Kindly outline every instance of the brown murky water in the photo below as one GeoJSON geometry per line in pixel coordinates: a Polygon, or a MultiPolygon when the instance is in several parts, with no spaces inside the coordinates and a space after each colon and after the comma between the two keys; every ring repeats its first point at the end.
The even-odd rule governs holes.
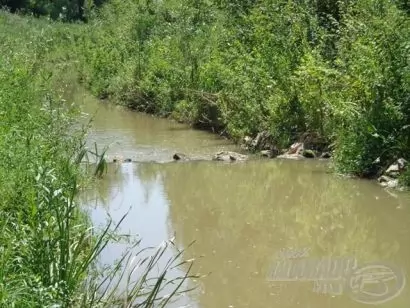
{"type": "MultiPolygon", "coordinates": [[[[169,161],[176,151],[199,157],[206,157],[221,149],[236,149],[229,142],[211,134],[192,130],[183,125],[133,112],[87,99],[83,111],[92,113],[97,110],[89,143],[96,142],[100,147],[111,144],[108,155],[129,157],[140,163],[110,164],[109,172],[94,191],[86,195],[92,218],[96,224],[104,223],[108,213],[116,220],[129,211],[122,227],[122,231],[141,235],[143,246],[157,245],[175,234],[177,245],[183,248],[196,241],[186,252],[184,258],[201,257],[195,262],[194,271],[210,275],[191,283],[200,287],[184,300],[188,307],[216,308],[221,307],[286,307],[325,308],[367,307],[372,304],[388,308],[410,307],[410,282],[406,282],[410,268],[410,194],[388,191],[381,188],[374,182],[342,178],[328,172],[326,163],[318,161],[297,161],[265,160],[231,164],[213,162],[159,163],[169,161]]],[[[117,247],[108,250],[103,258],[108,262],[119,256],[122,247],[117,247]]]]}

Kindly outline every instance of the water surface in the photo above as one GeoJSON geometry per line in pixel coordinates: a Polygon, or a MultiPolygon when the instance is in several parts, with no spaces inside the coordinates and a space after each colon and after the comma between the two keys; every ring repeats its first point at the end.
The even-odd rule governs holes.
{"type": "MultiPolygon", "coordinates": [[[[117,221],[129,210],[121,231],[141,236],[143,246],[154,246],[175,235],[178,247],[185,248],[195,242],[185,253],[184,258],[197,257],[193,272],[210,273],[207,277],[191,283],[199,286],[199,291],[184,300],[191,307],[301,307],[305,308],[346,307],[366,307],[375,302],[378,307],[407,308],[410,302],[410,285],[404,281],[410,268],[410,197],[408,193],[387,191],[371,181],[348,179],[329,173],[327,164],[320,161],[257,160],[244,163],[196,162],[182,163],[169,162],[174,152],[182,152],[195,157],[207,157],[220,150],[237,149],[230,142],[208,133],[192,130],[184,125],[133,112],[107,104],[86,99],[83,111],[95,115],[92,132],[89,137],[89,144],[96,142],[99,146],[110,145],[109,156],[131,157],[136,163],[111,164],[108,173],[86,197],[95,224],[104,223],[108,213],[117,221]],[[318,265],[323,267],[309,277],[326,278],[330,272],[340,272],[346,283],[343,287],[338,282],[306,280],[307,272],[286,273],[287,268],[303,263],[306,271],[318,265]],[[349,258],[357,261],[356,273],[349,277],[343,273],[349,258]],[[279,253],[287,248],[306,253],[296,260],[279,253]],[[335,260],[331,269],[316,261],[326,257],[335,260]],[[383,268],[385,274],[380,274],[382,264],[398,267],[392,272],[383,268]],[[363,266],[370,262],[375,264],[372,268],[363,266]],[[281,265],[277,263],[281,257],[286,259],[281,265]],[[308,265],[300,260],[311,260],[308,265]]],[[[108,263],[120,255],[121,245],[110,248],[103,257],[108,263]]]]}

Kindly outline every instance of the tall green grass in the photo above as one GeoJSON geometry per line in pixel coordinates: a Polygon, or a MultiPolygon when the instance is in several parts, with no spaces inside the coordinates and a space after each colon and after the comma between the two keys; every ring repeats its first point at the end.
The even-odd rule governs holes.
{"type": "MultiPolygon", "coordinates": [[[[125,273],[124,262],[134,257],[135,246],[126,251],[123,259],[107,269],[98,267],[99,257],[110,242],[119,240],[117,233],[119,225],[108,224],[103,230],[93,227],[87,214],[78,202],[77,198],[80,188],[85,185],[86,175],[80,163],[87,151],[84,147],[85,129],[78,124],[79,110],[71,103],[63,99],[65,76],[73,64],[72,46],[76,26],[17,16],[0,12],[0,231],[0,307],[130,307],[141,298],[140,307],[164,306],[178,292],[183,291],[180,283],[187,280],[188,274],[168,280],[170,268],[181,263],[181,252],[177,253],[156,278],[153,269],[164,255],[164,251],[171,249],[168,245],[162,246],[139,262],[129,265],[127,270],[133,270],[137,265],[143,269],[136,282],[130,282],[125,291],[115,286],[119,275],[125,273]],[[169,297],[161,293],[164,285],[174,283],[169,297]],[[106,281],[112,286],[106,290],[106,281]],[[120,303],[115,303],[119,298],[124,300],[120,303]]],[[[104,170],[104,155],[95,152],[101,160],[95,174],[101,176],[104,170]]]]}

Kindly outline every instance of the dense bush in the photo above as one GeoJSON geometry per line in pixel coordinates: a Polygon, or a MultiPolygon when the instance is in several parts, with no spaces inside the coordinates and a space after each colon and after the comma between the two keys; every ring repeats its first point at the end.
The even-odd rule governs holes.
{"type": "Polygon", "coordinates": [[[410,21],[406,7],[402,2],[360,0],[356,1],[307,0],[303,1],[196,1],[180,2],[124,1],[112,0],[101,10],[99,16],[88,25],[78,47],[78,53],[82,59],[81,74],[96,95],[114,97],[133,108],[163,115],[171,115],[193,124],[227,130],[231,137],[238,139],[248,134],[253,135],[262,130],[269,130],[281,146],[287,146],[305,133],[314,134],[329,145],[335,145],[336,166],[342,171],[365,176],[373,176],[399,156],[409,158],[410,114],[410,46],[410,21]],[[374,162],[380,155],[380,162],[374,162]]]}

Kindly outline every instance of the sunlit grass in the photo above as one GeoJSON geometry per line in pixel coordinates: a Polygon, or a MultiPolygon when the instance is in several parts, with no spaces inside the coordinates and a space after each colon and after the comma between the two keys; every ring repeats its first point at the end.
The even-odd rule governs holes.
{"type": "Polygon", "coordinates": [[[61,98],[68,69],[73,63],[69,48],[72,37],[68,30],[71,26],[57,23],[52,25],[46,21],[0,13],[0,149],[0,274],[0,307],[132,307],[152,307],[165,306],[174,297],[184,291],[182,285],[190,276],[189,269],[179,276],[171,279],[167,275],[175,268],[183,268],[183,251],[176,252],[159,272],[154,271],[161,267],[166,251],[172,248],[172,242],[167,242],[155,250],[146,250],[139,246],[139,242],[132,243],[117,263],[99,267],[100,255],[109,244],[128,239],[117,232],[122,220],[116,224],[109,222],[102,230],[93,226],[89,216],[78,200],[78,194],[90,173],[84,172],[93,167],[92,176],[99,178],[105,174],[107,165],[105,154],[107,147],[100,151],[95,144],[94,150],[87,149],[84,142],[87,126],[78,125],[79,110],[75,106],[61,98]],[[128,280],[126,289],[119,288],[117,281],[120,276],[128,280]],[[87,154],[96,157],[96,165],[88,161],[87,154]],[[126,276],[140,268],[137,277],[126,276]],[[87,166],[85,171],[81,163],[85,160],[87,166]],[[144,257],[137,259],[144,252],[144,257]]]}

